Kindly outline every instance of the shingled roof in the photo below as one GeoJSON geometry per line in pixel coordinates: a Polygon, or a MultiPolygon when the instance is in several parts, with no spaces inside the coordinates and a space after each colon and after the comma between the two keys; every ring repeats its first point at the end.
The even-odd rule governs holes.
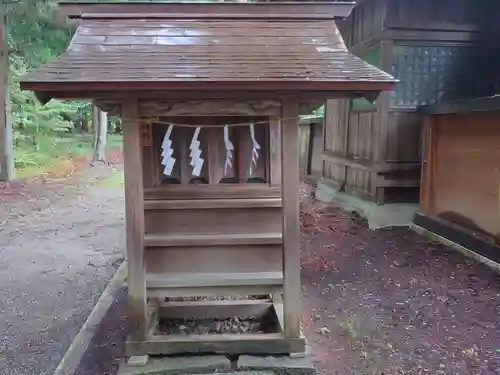
{"type": "Polygon", "coordinates": [[[61,92],[75,92],[75,96],[85,97],[84,91],[117,90],[248,90],[267,91],[271,90],[318,91],[352,90],[373,92],[391,89],[395,80],[392,76],[372,66],[348,52],[334,21],[348,15],[353,4],[333,3],[254,3],[250,4],[220,3],[209,4],[135,3],[89,3],[64,6],[69,16],[80,20],[79,26],[67,51],[55,60],[27,75],[20,83],[24,89],[34,90],[46,97],[58,96],[61,92]]]}

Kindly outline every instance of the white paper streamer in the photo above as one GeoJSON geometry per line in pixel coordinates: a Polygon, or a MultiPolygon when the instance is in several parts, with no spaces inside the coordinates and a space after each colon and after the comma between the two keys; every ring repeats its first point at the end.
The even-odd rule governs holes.
{"type": "Polygon", "coordinates": [[[233,144],[229,139],[229,128],[226,124],[223,129],[224,133],[224,142],[226,150],[226,157],[224,171],[224,175],[227,175],[227,172],[228,168],[232,168],[232,163],[234,146],[233,144]]]}
{"type": "Polygon", "coordinates": [[[256,140],[255,135],[254,123],[250,123],[249,128],[250,126],[250,134],[252,142],[252,150],[251,161],[249,171],[249,175],[252,175],[253,171],[253,167],[257,167],[257,161],[259,157],[259,154],[260,146],[256,140]]]}
{"type": "Polygon", "coordinates": [[[161,156],[162,158],[161,163],[164,167],[164,172],[163,170],[164,175],[169,176],[171,175],[176,159],[172,157],[173,153],[172,142],[170,138],[174,125],[170,124],[168,127],[163,140],[161,148],[162,148],[161,156]]]}
{"type": "Polygon", "coordinates": [[[204,161],[201,157],[202,152],[200,147],[201,143],[198,139],[199,134],[201,130],[201,127],[196,127],[193,137],[190,144],[190,164],[193,168],[192,175],[197,177],[200,175],[203,165],[204,161]]]}

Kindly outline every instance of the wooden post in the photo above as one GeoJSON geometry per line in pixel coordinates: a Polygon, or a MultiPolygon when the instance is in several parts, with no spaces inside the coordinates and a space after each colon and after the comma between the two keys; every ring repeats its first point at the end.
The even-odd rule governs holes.
{"type": "Polygon", "coordinates": [[[147,308],[145,274],[144,255],[144,236],[145,232],[144,213],[144,204],[142,162],[141,130],[139,116],[139,104],[136,98],[125,100],[122,104],[123,130],[124,144],[123,143],[125,190],[126,238],[128,269],[128,285],[130,332],[132,341],[145,341],[147,333],[147,308]]]}
{"type": "Polygon", "coordinates": [[[270,186],[281,186],[281,145],[280,140],[281,128],[279,119],[270,118],[269,125],[269,143],[270,153],[269,157],[270,163],[270,186]]]}
{"type": "Polygon", "coordinates": [[[12,180],[13,170],[12,143],[12,126],[8,110],[8,48],[6,40],[5,17],[3,7],[0,7],[0,181],[8,181],[12,180]]]}
{"type": "Polygon", "coordinates": [[[298,194],[299,186],[299,141],[298,137],[299,129],[299,104],[296,98],[292,98],[283,100],[281,136],[282,185],[283,223],[283,254],[284,276],[284,334],[286,338],[300,338],[300,317],[301,311],[300,302],[301,294],[300,271],[300,239],[299,206],[298,194]]]}
{"type": "Polygon", "coordinates": [[[434,178],[435,154],[435,119],[431,114],[424,117],[424,129],[423,136],[422,155],[421,178],[420,201],[420,212],[425,215],[431,215],[433,208],[433,204],[434,186],[433,182],[434,178]]]}

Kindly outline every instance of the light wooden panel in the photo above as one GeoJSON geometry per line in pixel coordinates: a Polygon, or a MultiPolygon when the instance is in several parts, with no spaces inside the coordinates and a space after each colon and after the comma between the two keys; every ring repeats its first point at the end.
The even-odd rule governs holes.
{"type": "Polygon", "coordinates": [[[465,115],[447,115],[438,117],[438,123],[434,135],[435,143],[435,165],[434,180],[432,184],[434,191],[431,214],[437,215],[473,230],[494,235],[499,235],[499,228],[500,214],[498,209],[499,199],[500,173],[500,130],[498,126],[500,119],[500,112],[480,113],[465,115]]]}
{"type": "Polygon", "coordinates": [[[191,273],[258,272],[267,272],[282,271],[282,245],[261,245],[259,246],[208,246],[192,247],[148,248],[145,253],[145,257],[146,269],[148,273],[178,273],[187,272],[191,273]]]}
{"type": "Polygon", "coordinates": [[[152,233],[175,234],[207,234],[264,233],[277,232],[281,233],[281,208],[239,208],[235,209],[227,208],[222,209],[190,210],[147,210],[145,213],[146,233],[152,233]]]}

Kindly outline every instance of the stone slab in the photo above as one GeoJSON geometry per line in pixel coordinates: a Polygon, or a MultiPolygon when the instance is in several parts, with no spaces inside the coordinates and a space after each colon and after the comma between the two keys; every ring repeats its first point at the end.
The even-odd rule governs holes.
{"type": "Polygon", "coordinates": [[[223,372],[227,372],[231,370],[231,363],[229,359],[224,356],[180,356],[178,357],[165,357],[151,358],[144,366],[130,365],[123,361],[120,364],[118,375],[170,375],[193,374],[202,374],[223,372]]]}
{"type": "Polygon", "coordinates": [[[344,192],[339,192],[334,188],[323,182],[319,181],[317,185],[316,196],[317,199],[324,202],[329,202],[333,201],[345,211],[357,213],[368,221],[369,228],[373,230],[382,228],[399,226],[408,227],[413,221],[414,215],[419,211],[419,204],[409,203],[391,203],[382,205],[378,205],[374,202],[369,201],[358,198],[344,192]]]}
{"type": "Polygon", "coordinates": [[[237,371],[255,371],[272,372],[279,375],[315,375],[315,370],[311,357],[307,356],[302,358],[291,358],[288,356],[253,356],[241,355],[237,362],[237,371]]]}

